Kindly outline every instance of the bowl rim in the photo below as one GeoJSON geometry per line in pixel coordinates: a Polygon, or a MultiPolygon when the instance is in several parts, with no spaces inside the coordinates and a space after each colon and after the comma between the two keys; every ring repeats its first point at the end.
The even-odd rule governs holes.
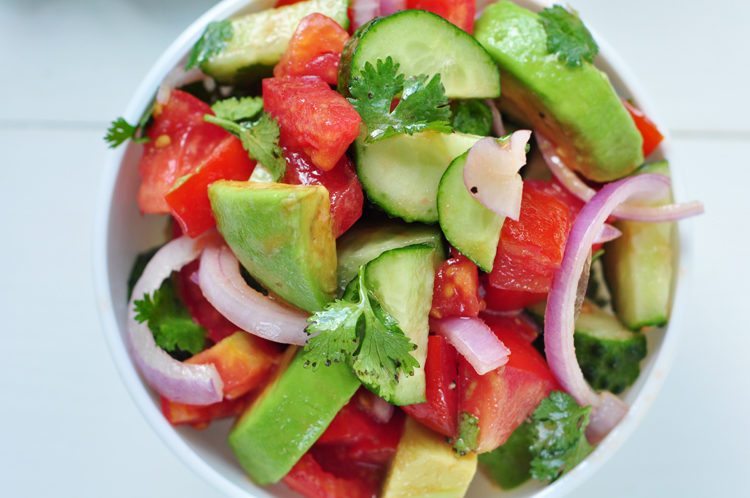
{"type": "MultiPolygon", "coordinates": [[[[123,339],[113,310],[114,306],[109,277],[108,237],[113,196],[126,148],[122,147],[108,152],[104,171],[99,185],[93,234],[93,274],[96,303],[107,344],[119,374],[129,394],[153,430],[180,460],[218,490],[228,496],[248,498],[248,491],[236,485],[208,464],[197,452],[192,449],[164,418],[151,399],[150,390],[141,378],[129,356],[128,347],[123,339]]],[[[673,362],[680,332],[683,327],[682,295],[689,286],[692,264],[690,225],[677,228],[679,253],[670,322],[659,348],[648,376],[636,396],[626,417],[596,448],[581,464],[558,480],[533,493],[533,498],[557,498],[565,496],[593,475],[626,441],[643,419],[660,390],[673,362]]],[[[223,0],[194,21],[173,41],[152,66],[129,102],[123,116],[130,122],[136,121],[150,101],[167,73],[178,64],[203,31],[209,22],[230,17],[252,4],[273,5],[269,0],[223,0]]],[[[628,66],[597,31],[589,27],[600,48],[599,59],[605,61],[637,101],[640,108],[656,121],[662,123],[642,88],[628,66]]],[[[553,4],[551,0],[512,0],[517,3],[529,7],[541,8],[553,4]]],[[[671,158],[670,136],[662,130],[666,137],[659,148],[665,157],[671,158]]],[[[680,172],[675,169],[672,173],[676,195],[680,191],[680,172]]],[[[258,493],[269,496],[263,488],[252,483],[258,493]]]]}

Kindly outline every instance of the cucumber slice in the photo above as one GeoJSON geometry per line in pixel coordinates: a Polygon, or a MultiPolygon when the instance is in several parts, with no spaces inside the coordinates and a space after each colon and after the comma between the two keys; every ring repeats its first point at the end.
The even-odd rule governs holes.
{"type": "Polygon", "coordinates": [[[366,265],[365,274],[368,288],[372,291],[383,309],[396,319],[400,327],[418,348],[411,353],[420,365],[411,376],[400,375],[394,397],[386,401],[396,405],[405,405],[419,403],[425,401],[425,366],[429,328],[428,317],[432,301],[433,286],[436,267],[435,247],[429,245],[419,244],[387,251],[366,265]]]}
{"type": "Polygon", "coordinates": [[[210,24],[193,48],[189,62],[198,64],[204,72],[222,83],[239,83],[256,79],[271,74],[274,65],[278,63],[301,19],[312,13],[321,13],[333,19],[343,27],[348,29],[347,0],[308,0],[291,5],[265,10],[233,19],[210,24]]]}
{"type": "Polygon", "coordinates": [[[339,290],[343,291],[349,283],[355,278],[360,267],[376,258],[386,251],[417,244],[426,244],[436,248],[435,255],[442,261],[445,256],[441,234],[436,228],[422,225],[408,225],[394,220],[373,225],[358,226],[350,230],[343,236],[337,240],[338,282],[339,290]]]}
{"type": "Polygon", "coordinates": [[[379,206],[389,215],[411,221],[434,223],[438,221],[437,200],[437,192],[441,177],[454,158],[464,153],[483,137],[457,133],[447,134],[432,132],[425,132],[413,135],[399,135],[365,145],[363,138],[355,142],[357,173],[369,200],[379,206]]]}
{"type": "MultiPolygon", "coordinates": [[[[623,233],[620,237],[605,245],[605,253],[603,259],[605,274],[612,296],[613,308],[624,324],[631,329],[638,330],[647,326],[661,326],[666,324],[670,314],[672,285],[675,261],[675,223],[651,223],[627,221],[621,221],[614,224],[623,233]]],[[[645,165],[637,172],[669,175],[669,164],[665,161],[645,165]]],[[[671,196],[660,202],[666,203],[671,201],[671,196]]]]}
{"type": "Polygon", "coordinates": [[[478,202],[468,191],[465,185],[463,177],[464,166],[468,156],[467,152],[454,159],[444,174],[439,185],[437,200],[440,226],[448,242],[476,264],[482,271],[491,272],[504,219],[478,202]]]}
{"type": "Polygon", "coordinates": [[[498,68],[483,47],[469,34],[437,15],[421,10],[405,10],[386,17],[377,18],[360,28],[346,44],[341,60],[338,86],[340,90],[348,89],[351,78],[360,72],[368,62],[374,65],[378,59],[384,60],[390,55],[400,66],[400,72],[407,77],[440,74],[448,98],[497,98],[500,94],[500,77],[498,68]]]}

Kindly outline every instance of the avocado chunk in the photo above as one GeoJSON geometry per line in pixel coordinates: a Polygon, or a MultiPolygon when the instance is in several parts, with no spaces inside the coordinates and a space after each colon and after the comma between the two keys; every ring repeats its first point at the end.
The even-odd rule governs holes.
{"type": "Polygon", "coordinates": [[[477,465],[477,455],[472,453],[462,456],[457,455],[443,437],[433,432],[407,417],[404,431],[386,479],[381,498],[460,498],[464,496],[476,471],[477,465]]]}
{"type": "Polygon", "coordinates": [[[349,283],[355,278],[360,267],[376,258],[386,251],[416,244],[427,244],[439,250],[435,253],[441,260],[445,257],[441,233],[437,228],[418,224],[407,224],[394,220],[383,222],[357,225],[337,240],[338,280],[339,290],[343,291],[349,283]]]}
{"type": "Polygon", "coordinates": [[[347,13],[348,0],[306,0],[298,3],[240,16],[233,19],[215,22],[208,25],[202,36],[193,48],[188,62],[189,66],[198,65],[207,74],[220,82],[236,84],[256,80],[271,74],[274,66],[278,63],[286,49],[300,21],[309,14],[320,13],[333,19],[346,29],[349,25],[347,13]]]}
{"type": "MultiPolygon", "coordinates": [[[[348,365],[340,363],[314,370],[304,367],[304,359],[299,351],[286,369],[281,371],[237,421],[229,436],[229,443],[241,466],[256,483],[264,485],[279,482],[322,434],[336,415],[355,393],[360,384],[348,365]]],[[[295,354],[294,348],[290,348],[288,355],[295,354]]]]}
{"type": "Polygon", "coordinates": [[[529,421],[525,421],[515,430],[504,444],[492,451],[478,456],[480,466],[488,475],[491,479],[504,489],[509,490],[519,486],[530,478],[531,463],[533,456],[530,449],[533,439],[533,426],[529,421]]]}
{"type": "MultiPolygon", "coordinates": [[[[669,319],[676,254],[676,224],[671,222],[655,223],[628,221],[619,221],[614,224],[623,233],[620,237],[606,244],[603,260],[606,279],[609,285],[612,296],[613,307],[618,316],[627,327],[633,330],[639,330],[646,326],[664,326],[669,319]]],[[[665,161],[644,165],[637,173],[655,173],[669,176],[669,164],[665,161]]],[[[670,195],[656,204],[664,204],[672,202],[670,195]]]]}
{"type": "Polygon", "coordinates": [[[475,26],[475,37],[488,51],[500,68],[503,83],[502,108],[510,117],[539,131],[556,144],[557,152],[567,165],[592,180],[601,182],[610,181],[630,174],[643,162],[642,138],[624,107],[605,73],[586,61],[580,67],[570,68],[548,52],[546,33],[538,15],[507,0],[503,0],[487,7],[475,26]]]}
{"type": "Polygon", "coordinates": [[[323,186],[310,186],[252,182],[218,181],[209,186],[209,197],[219,231],[244,267],[262,286],[294,305],[310,312],[321,310],[336,295],[336,251],[331,222],[328,191],[323,186]]]}

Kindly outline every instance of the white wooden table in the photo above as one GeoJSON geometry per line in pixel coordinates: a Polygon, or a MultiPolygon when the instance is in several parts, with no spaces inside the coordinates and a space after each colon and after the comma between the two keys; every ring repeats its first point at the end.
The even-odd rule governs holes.
{"type": "MultiPolygon", "coordinates": [[[[108,122],[121,113],[134,88],[158,55],[188,23],[213,3],[207,0],[124,0],[100,1],[5,0],[0,3],[0,46],[2,50],[0,89],[0,211],[2,215],[0,309],[4,344],[0,371],[0,435],[0,495],[15,498],[214,497],[217,493],[180,463],[145,424],[119,380],[102,337],[94,304],[90,271],[92,210],[105,150],[101,137],[108,122]]],[[[747,97],[750,3],[726,0],[712,2],[640,0],[609,2],[571,0],[586,20],[608,39],[639,76],[674,140],[673,166],[684,171],[683,196],[704,200],[708,214],[693,223],[694,288],[688,290],[689,330],[685,330],[675,366],[642,426],[602,471],[573,494],[581,498],[748,496],[745,477],[750,456],[750,377],[746,355],[750,342],[747,318],[750,276],[748,227],[750,171],[750,101],[747,97]]]]}

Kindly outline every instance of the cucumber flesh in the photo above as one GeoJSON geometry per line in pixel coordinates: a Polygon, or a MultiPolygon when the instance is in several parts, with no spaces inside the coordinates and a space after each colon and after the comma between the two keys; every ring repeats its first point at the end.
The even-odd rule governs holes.
{"type": "Polygon", "coordinates": [[[399,135],[365,145],[363,138],[355,141],[356,153],[357,173],[369,200],[380,207],[391,216],[398,217],[410,222],[436,223],[438,219],[437,200],[438,187],[443,174],[454,158],[464,153],[483,137],[458,133],[447,134],[432,132],[425,132],[412,135],[399,135]]]}
{"type": "Polygon", "coordinates": [[[497,98],[500,94],[500,76],[498,68],[483,47],[469,34],[437,15],[421,10],[405,10],[389,16],[375,19],[358,30],[348,42],[342,55],[339,77],[339,90],[348,89],[350,80],[363,69],[366,63],[375,64],[379,59],[384,60],[389,56],[400,65],[400,72],[407,77],[440,74],[442,83],[449,98],[497,98]]]}
{"type": "Polygon", "coordinates": [[[436,268],[435,247],[423,244],[417,244],[384,252],[374,260],[366,265],[365,274],[367,285],[385,311],[395,319],[405,334],[417,347],[412,354],[419,364],[411,376],[400,374],[394,396],[386,401],[396,405],[405,405],[425,402],[425,366],[429,328],[428,316],[431,307],[434,279],[436,268]]]}
{"type": "Polygon", "coordinates": [[[454,160],[444,174],[439,185],[437,200],[440,226],[448,242],[476,264],[483,271],[490,272],[492,269],[504,219],[478,202],[467,190],[463,177],[464,166],[468,155],[468,151],[454,160]]]}
{"type": "MultiPolygon", "coordinates": [[[[618,316],[627,327],[633,330],[639,330],[647,326],[662,326],[667,323],[670,311],[675,259],[675,223],[651,223],[628,221],[618,221],[615,225],[622,232],[621,236],[606,245],[603,259],[605,274],[612,296],[613,307],[618,316]]],[[[669,175],[669,167],[666,161],[643,166],[637,173],[653,173],[669,175]]],[[[662,200],[660,204],[671,202],[671,196],[662,200]]]]}
{"type": "Polygon", "coordinates": [[[339,291],[343,291],[350,282],[355,278],[360,267],[375,259],[386,251],[417,244],[426,244],[437,248],[435,255],[442,261],[445,257],[441,234],[438,228],[416,224],[409,225],[394,220],[382,223],[366,225],[358,225],[337,240],[338,281],[339,291]]]}
{"type": "Polygon", "coordinates": [[[210,25],[193,50],[194,54],[202,46],[212,45],[205,58],[198,59],[202,71],[223,83],[237,83],[257,79],[271,73],[274,65],[278,63],[300,21],[309,14],[320,13],[333,19],[346,29],[349,25],[347,14],[348,0],[308,0],[291,5],[265,10],[231,19],[228,26],[225,23],[223,34],[229,35],[223,42],[216,42],[216,24],[210,25]]]}

